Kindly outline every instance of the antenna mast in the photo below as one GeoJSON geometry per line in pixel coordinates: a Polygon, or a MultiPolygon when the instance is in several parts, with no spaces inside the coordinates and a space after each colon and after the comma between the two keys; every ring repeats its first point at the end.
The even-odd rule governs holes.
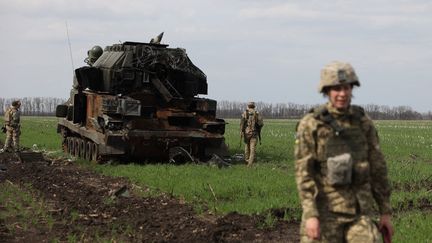
{"type": "Polygon", "coordinates": [[[71,47],[70,39],[69,35],[68,26],[67,19],[65,22],[66,28],[66,30],[68,42],[70,55],[72,67],[72,73],[74,73],[74,68],[75,70],[74,66],[73,57],[71,47]]]}

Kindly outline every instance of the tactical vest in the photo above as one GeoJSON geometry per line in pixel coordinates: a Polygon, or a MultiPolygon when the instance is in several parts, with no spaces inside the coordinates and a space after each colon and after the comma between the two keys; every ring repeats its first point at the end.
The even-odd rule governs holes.
{"type": "Polygon", "coordinates": [[[361,107],[353,106],[350,108],[353,112],[345,117],[339,119],[343,119],[343,123],[348,125],[341,126],[333,115],[329,112],[325,106],[323,106],[310,111],[314,113],[314,118],[323,122],[323,124],[318,126],[314,133],[318,163],[317,167],[326,184],[327,166],[327,162],[328,158],[347,153],[351,155],[353,160],[352,171],[352,180],[351,184],[356,185],[360,185],[369,181],[370,171],[368,159],[368,145],[366,135],[362,128],[362,119],[365,115],[364,111],[361,107]]]}

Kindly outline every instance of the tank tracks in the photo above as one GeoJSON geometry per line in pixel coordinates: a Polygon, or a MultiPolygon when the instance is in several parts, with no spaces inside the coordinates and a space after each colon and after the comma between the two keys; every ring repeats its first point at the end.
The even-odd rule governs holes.
{"type": "Polygon", "coordinates": [[[63,143],[63,148],[64,152],[74,157],[76,157],[90,161],[96,162],[100,162],[101,160],[99,153],[98,145],[92,141],[77,137],[67,137],[63,143]]]}

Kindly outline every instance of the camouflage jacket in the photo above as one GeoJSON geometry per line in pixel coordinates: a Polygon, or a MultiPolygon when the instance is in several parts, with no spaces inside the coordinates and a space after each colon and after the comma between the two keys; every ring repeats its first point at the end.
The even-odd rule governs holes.
{"type": "Polygon", "coordinates": [[[373,212],[374,200],[378,206],[380,214],[391,214],[390,197],[391,191],[387,175],[387,166],[380,148],[377,132],[370,118],[366,115],[361,107],[352,106],[345,112],[339,112],[328,104],[314,110],[303,117],[297,127],[295,151],[296,180],[305,219],[317,216],[328,211],[353,215],[358,214],[369,214],[373,212]],[[352,155],[352,166],[350,171],[352,178],[349,183],[342,185],[329,184],[328,169],[329,158],[339,153],[347,153],[352,155]]]}
{"type": "Polygon", "coordinates": [[[242,113],[240,124],[240,128],[243,135],[250,137],[254,137],[258,136],[258,131],[262,128],[264,124],[263,119],[259,112],[254,109],[250,108],[247,109],[247,110],[242,113]]]}
{"type": "Polygon", "coordinates": [[[19,109],[13,106],[10,106],[6,111],[4,116],[5,124],[5,125],[13,127],[18,127],[20,123],[20,114],[21,114],[19,109]]]}

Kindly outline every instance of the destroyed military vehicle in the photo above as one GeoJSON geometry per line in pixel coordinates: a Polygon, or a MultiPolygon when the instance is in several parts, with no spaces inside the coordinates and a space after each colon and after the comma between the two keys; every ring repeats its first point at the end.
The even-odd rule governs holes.
{"type": "Polygon", "coordinates": [[[148,43],[134,42],[129,41],[101,48],[96,46],[90,50],[85,61],[88,65],[75,70],[74,84],[69,101],[57,107],[55,116],[59,117],[57,132],[62,135],[64,151],[72,155],[94,161],[104,161],[112,158],[133,161],[205,161],[215,156],[222,157],[227,155],[227,147],[224,140],[225,120],[216,118],[217,101],[210,99],[197,97],[201,94],[207,94],[208,88],[206,75],[190,61],[184,48],[170,48],[165,44],[160,44],[163,33],[148,43]]]}

